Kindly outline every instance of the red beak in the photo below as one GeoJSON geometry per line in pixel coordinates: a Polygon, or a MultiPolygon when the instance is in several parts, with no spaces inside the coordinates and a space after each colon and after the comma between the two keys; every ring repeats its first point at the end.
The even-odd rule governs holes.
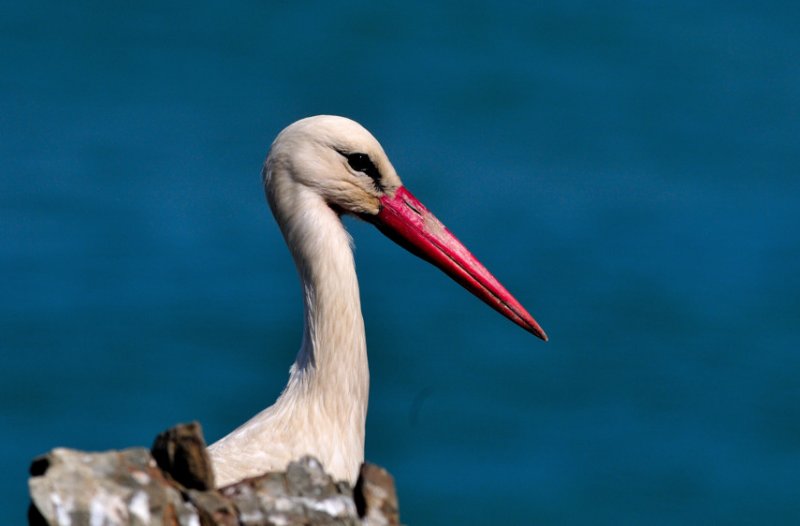
{"type": "Polygon", "coordinates": [[[524,308],[432,213],[404,187],[400,187],[395,193],[394,197],[385,196],[380,199],[382,207],[376,216],[361,216],[375,225],[387,236],[411,252],[438,267],[453,279],[487,304],[518,325],[545,341],[549,338],[536,321],[524,308]]]}

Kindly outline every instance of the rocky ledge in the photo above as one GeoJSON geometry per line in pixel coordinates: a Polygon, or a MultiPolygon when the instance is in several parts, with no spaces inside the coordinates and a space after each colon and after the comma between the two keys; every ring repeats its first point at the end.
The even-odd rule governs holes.
{"type": "Polygon", "coordinates": [[[144,525],[227,526],[358,525],[371,526],[399,524],[398,504],[393,479],[384,469],[370,464],[362,465],[359,480],[353,489],[346,482],[333,480],[315,458],[306,457],[289,464],[285,472],[271,472],[217,489],[199,423],[191,423],[172,428],[159,435],[150,450],[140,448],[94,453],[58,448],[34,460],[30,468],[29,488],[31,499],[28,515],[30,525],[144,525]]]}

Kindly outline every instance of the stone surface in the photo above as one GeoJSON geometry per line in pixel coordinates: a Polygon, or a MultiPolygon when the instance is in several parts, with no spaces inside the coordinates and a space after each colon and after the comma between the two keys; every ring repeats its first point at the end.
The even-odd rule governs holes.
{"type": "Polygon", "coordinates": [[[59,448],[34,461],[29,486],[32,503],[29,518],[30,524],[75,525],[81,524],[182,525],[198,524],[199,519],[197,512],[183,500],[181,493],[168,483],[146,449],[138,448],[100,453],[87,453],[69,449],[59,448]]]}
{"type": "Polygon", "coordinates": [[[361,525],[352,496],[352,491],[347,484],[337,484],[326,474],[317,460],[311,457],[305,457],[288,465],[286,472],[279,473],[269,473],[259,477],[252,478],[222,489],[221,493],[232,501],[240,511],[239,520],[243,526],[298,524],[333,525],[361,525]]]}
{"type": "Polygon", "coordinates": [[[156,438],[151,452],[138,448],[100,453],[90,453],[60,448],[35,459],[31,465],[29,523],[36,525],[156,525],[227,526],[358,525],[379,526],[399,524],[397,498],[392,477],[382,468],[365,463],[354,491],[346,482],[332,480],[315,458],[305,457],[289,464],[285,472],[275,472],[244,480],[221,489],[214,489],[213,474],[199,424],[190,423],[167,430],[156,438]]]}
{"type": "Polygon", "coordinates": [[[354,489],[354,501],[359,515],[362,519],[364,525],[373,526],[394,526],[399,525],[399,513],[398,502],[393,477],[384,469],[378,466],[370,464],[363,464],[361,468],[359,478],[354,489]]]}
{"type": "Polygon", "coordinates": [[[200,424],[196,422],[186,424],[180,424],[163,432],[157,436],[151,449],[152,455],[159,467],[174,480],[187,489],[206,490],[215,488],[213,471],[209,457],[206,452],[206,447],[200,424]]]}

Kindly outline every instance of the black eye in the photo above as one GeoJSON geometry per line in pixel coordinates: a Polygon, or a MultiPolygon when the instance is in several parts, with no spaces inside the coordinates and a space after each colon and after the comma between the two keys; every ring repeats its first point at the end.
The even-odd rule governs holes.
{"type": "Polygon", "coordinates": [[[366,173],[370,171],[377,171],[374,166],[368,155],[361,153],[355,153],[347,155],[348,164],[355,170],[366,173]]]}
{"type": "Polygon", "coordinates": [[[368,155],[363,153],[352,153],[346,154],[342,153],[347,159],[349,166],[354,170],[363,173],[372,179],[374,184],[379,191],[383,191],[383,186],[381,182],[381,176],[377,168],[373,163],[368,155]]]}

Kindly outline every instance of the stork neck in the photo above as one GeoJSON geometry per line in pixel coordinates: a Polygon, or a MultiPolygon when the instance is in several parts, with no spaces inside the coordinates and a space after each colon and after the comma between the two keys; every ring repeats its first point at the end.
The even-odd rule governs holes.
{"type": "Polygon", "coordinates": [[[304,334],[302,344],[291,372],[291,379],[286,389],[321,398],[324,405],[363,401],[363,414],[365,419],[369,379],[364,324],[361,312],[359,291],[350,239],[338,215],[316,194],[301,192],[290,214],[283,215],[276,213],[294,258],[302,284],[304,303],[304,334]]]}

